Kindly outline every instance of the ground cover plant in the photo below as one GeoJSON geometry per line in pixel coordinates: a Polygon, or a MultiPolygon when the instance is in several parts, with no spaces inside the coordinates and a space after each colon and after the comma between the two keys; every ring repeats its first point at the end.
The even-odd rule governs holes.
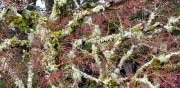
{"type": "MultiPolygon", "coordinates": [[[[35,10],[33,0],[1,0],[0,6],[1,10],[0,17],[0,88],[179,88],[180,86],[180,8],[180,0],[88,0],[80,3],[81,0],[55,0],[50,4],[46,4],[47,11],[43,13],[36,9],[35,10]]],[[[46,0],[44,1],[49,3],[52,1],[46,0]]]]}

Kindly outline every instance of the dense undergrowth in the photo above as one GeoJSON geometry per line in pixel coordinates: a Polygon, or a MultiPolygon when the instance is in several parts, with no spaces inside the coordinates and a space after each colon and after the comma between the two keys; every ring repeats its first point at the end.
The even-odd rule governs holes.
{"type": "Polygon", "coordinates": [[[41,14],[35,10],[28,10],[21,7],[28,3],[8,0],[6,0],[0,15],[0,88],[81,88],[180,88],[180,8],[180,2],[177,0],[131,0],[123,1],[118,3],[101,0],[98,2],[90,2],[80,5],[74,0],[54,0],[54,3],[51,14],[41,14]]]}

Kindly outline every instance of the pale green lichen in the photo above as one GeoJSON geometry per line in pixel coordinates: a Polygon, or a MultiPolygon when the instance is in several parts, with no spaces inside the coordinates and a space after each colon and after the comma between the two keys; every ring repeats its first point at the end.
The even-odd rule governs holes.
{"type": "Polygon", "coordinates": [[[114,57],[114,52],[112,51],[107,50],[103,52],[104,56],[108,59],[109,59],[114,57]]]}
{"type": "Polygon", "coordinates": [[[138,39],[142,39],[140,38],[144,37],[143,28],[142,23],[136,25],[130,29],[131,31],[130,35],[133,37],[134,37],[138,39]]]}
{"type": "Polygon", "coordinates": [[[8,8],[3,8],[3,9],[0,14],[0,21],[4,18],[8,11],[8,8]]]}
{"type": "Polygon", "coordinates": [[[93,57],[99,69],[99,74],[100,72],[99,77],[99,79],[103,79],[102,78],[104,74],[103,75],[102,63],[100,59],[98,54],[100,49],[94,44],[92,44],[92,51],[93,57]]]}
{"type": "Polygon", "coordinates": [[[0,51],[2,51],[6,49],[8,49],[15,46],[19,45],[20,46],[28,45],[28,42],[25,40],[18,40],[18,38],[16,37],[14,37],[10,39],[5,39],[4,42],[3,41],[0,45],[0,51]]]}
{"type": "Polygon", "coordinates": [[[78,82],[81,82],[82,80],[82,75],[78,70],[72,69],[74,70],[72,76],[72,78],[78,82]]]}
{"type": "Polygon", "coordinates": [[[100,29],[98,25],[94,25],[94,30],[92,32],[92,37],[97,37],[97,38],[101,36],[101,33],[100,29]]]}
{"type": "Polygon", "coordinates": [[[129,59],[129,57],[133,54],[134,50],[134,48],[138,47],[136,45],[132,45],[130,50],[128,50],[126,54],[123,55],[118,65],[119,68],[122,69],[122,66],[127,59],[129,59]]]}
{"type": "Polygon", "coordinates": [[[95,12],[96,13],[101,11],[99,10],[103,10],[104,11],[105,10],[104,6],[100,5],[98,6],[97,6],[91,10],[93,11],[91,12],[95,12]]]}
{"type": "Polygon", "coordinates": [[[161,26],[162,24],[160,22],[156,22],[151,26],[149,27],[149,31],[150,30],[154,31],[157,26],[161,26]]]}
{"type": "Polygon", "coordinates": [[[71,66],[72,70],[76,71],[80,74],[85,78],[87,78],[91,80],[93,80],[97,83],[99,83],[101,80],[91,76],[92,75],[89,75],[81,71],[73,66],[72,67],[71,66]]]}
{"type": "Polygon", "coordinates": [[[169,61],[169,59],[173,56],[180,55],[180,51],[176,51],[178,52],[170,52],[172,53],[165,55],[166,54],[162,54],[157,57],[154,58],[158,59],[161,63],[165,62],[165,63],[169,61]]]}
{"type": "Polygon", "coordinates": [[[78,0],[73,0],[73,2],[75,3],[77,10],[80,6],[77,1],[78,0]]]}
{"type": "Polygon", "coordinates": [[[27,84],[27,88],[32,88],[32,86],[33,82],[32,82],[34,74],[33,70],[34,66],[33,64],[33,60],[32,60],[28,62],[28,73],[27,84]]]}
{"type": "Polygon", "coordinates": [[[86,19],[85,17],[85,22],[84,23],[91,25],[93,24],[92,19],[92,17],[87,17],[86,19]]]}
{"type": "Polygon", "coordinates": [[[70,51],[67,55],[68,58],[75,58],[76,56],[74,52],[74,50],[70,51]]]}
{"type": "Polygon", "coordinates": [[[61,38],[66,36],[69,35],[75,31],[75,29],[83,23],[83,16],[79,13],[74,13],[73,15],[73,19],[71,22],[70,20],[65,29],[62,29],[62,31],[61,38]]]}
{"type": "Polygon", "coordinates": [[[104,11],[105,9],[105,8],[110,6],[110,3],[106,1],[101,1],[100,3],[102,4],[98,5],[91,10],[93,13],[97,13],[101,11],[101,10],[104,11]]]}
{"type": "Polygon", "coordinates": [[[46,74],[51,74],[49,73],[54,72],[58,70],[57,66],[58,67],[59,66],[55,64],[54,56],[50,55],[45,55],[44,53],[44,56],[41,61],[43,66],[45,67],[45,70],[46,74]]]}
{"type": "Polygon", "coordinates": [[[147,75],[145,74],[143,78],[138,78],[138,74],[142,73],[144,69],[148,66],[152,64],[155,59],[156,58],[152,58],[150,61],[144,64],[136,71],[135,75],[131,78],[132,80],[131,81],[141,82],[146,84],[150,87],[148,88],[159,88],[159,84],[158,83],[155,85],[152,84],[148,79],[147,75]]]}
{"type": "Polygon", "coordinates": [[[147,84],[149,88],[159,88],[160,86],[160,84],[153,85],[148,79],[147,75],[145,74],[143,78],[136,78],[133,80],[147,84]]]}
{"type": "Polygon", "coordinates": [[[149,21],[148,19],[147,26],[149,26],[152,22],[152,20],[154,20],[156,16],[157,15],[153,12],[152,11],[149,17],[149,21]]]}
{"type": "Polygon", "coordinates": [[[84,41],[86,40],[84,39],[78,39],[76,40],[75,40],[73,44],[71,45],[73,45],[73,49],[81,49],[83,42],[84,41]]]}
{"type": "Polygon", "coordinates": [[[9,64],[8,62],[9,62],[10,58],[11,58],[11,55],[8,55],[8,58],[3,57],[3,58],[0,58],[0,63],[3,63],[0,65],[1,66],[0,69],[1,71],[4,70],[4,71],[7,71],[9,75],[12,77],[13,80],[14,80],[14,83],[18,88],[25,88],[25,86],[22,80],[17,76],[17,74],[15,71],[9,64]],[[3,69],[1,67],[3,67],[3,69]],[[2,66],[1,65],[2,65],[2,66]]]}
{"type": "Polygon", "coordinates": [[[30,44],[32,44],[34,40],[34,35],[35,33],[34,32],[30,32],[29,34],[28,32],[28,40],[30,44]]]}
{"type": "Polygon", "coordinates": [[[3,57],[4,58],[0,58],[0,71],[7,70],[8,67],[7,60],[8,62],[7,58],[3,57]]]}
{"type": "MultiPolygon", "coordinates": [[[[163,27],[169,32],[172,32],[175,28],[176,30],[176,26],[173,24],[179,23],[180,19],[180,15],[179,17],[171,17],[168,19],[168,23],[163,27]]],[[[178,29],[178,28],[177,27],[177,29],[178,29]]]]}
{"type": "Polygon", "coordinates": [[[52,12],[50,16],[50,19],[53,21],[57,20],[59,17],[60,16],[57,16],[61,14],[60,9],[62,7],[67,4],[67,0],[54,0],[54,4],[52,10],[52,12]]]}
{"type": "Polygon", "coordinates": [[[100,5],[102,6],[100,6],[101,7],[100,9],[99,6],[96,7],[93,7],[96,8],[96,9],[94,13],[94,11],[92,8],[92,11],[86,11],[88,10],[77,12],[79,13],[73,13],[73,20],[69,22],[65,29],[62,29],[62,33],[61,37],[64,37],[71,34],[72,33],[73,33],[76,28],[76,27],[80,26],[83,22],[83,17],[87,15],[89,15],[95,13],[97,13],[103,9],[105,9],[105,7],[109,7],[109,5],[110,7],[109,2],[105,2],[105,6],[100,5]],[[97,10],[97,7],[99,8],[97,10]]]}

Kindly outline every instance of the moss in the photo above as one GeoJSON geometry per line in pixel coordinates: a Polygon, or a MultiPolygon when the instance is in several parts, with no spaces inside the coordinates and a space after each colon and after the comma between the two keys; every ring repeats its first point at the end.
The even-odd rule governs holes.
{"type": "Polygon", "coordinates": [[[14,37],[10,40],[10,44],[13,45],[17,42],[18,39],[15,37],[14,37]]]}
{"type": "Polygon", "coordinates": [[[145,3],[145,5],[147,5],[151,3],[152,2],[154,1],[152,0],[147,0],[145,3]]]}
{"type": "Polygon", "coordinates": [[[30,60],[29,57],[30,59],[30,55],[28,53],[24,53],[22,56],[22,61],[27,64],[30,60]]]}
{"type": "Polygon", "coordinates": [[[80,7],[84,10],[95,8],[94,7],[97,5],[91,1],[87,1],[87,2],[83,4],[84,5],[80,7]]]}
{"type": "Polygon", "coordinates": [[[29,28],[34,28],[36,23],[37,23],[38,17],[39,19],[39,14],[35,11],[31,11],[25,10],[24,12],[23,10],[22,16],[11,16],[7,17],[7,18],[6,22],[11,25],[14,26],[18,27],[20,30],[21,31],[23,32],[29,30],[29,28]]]}
{"type": "Polygon", "coordinates": [[[147,18],[151,15],[149,13],[145,14],[144,12],[140,11],[138,12],[134,15],[130,17],[131,22],[132,21],[136,19],[140,19],[143,20],[143,19],[147,20],[147,18]]]}
{"type": "Polygon", "coordinates": [[[3,79],[1,79],[0,83],[0,87],[3,88],[5,87],[6,81],[3,79]]]}
{"type": "Polygon", "coordinates": [[[172,33],[174,35],[180,35],[180,30],[173,30],[172,33]]]}
{"type": "Polygon", "coordinates": [[[22,15],[24,18],[25,19],[28,21],[28,26],[32,28],[34,28],[37,23],[39,18],[39,14],[35,11],[30,11],[26,10],[22,12],[24,13],[22,15]]]}
{"type": "Polygon", "coordinates": [[[68,16],[69,12],[67,6],[66,5],[60,8],[60,10],[61,14],[59,15],[63,16],[61,17],[68,16]]]}
{"type": "Polygon", "coordinates": [[[58,47],[60,44],[62,40],[63,39],[59,39],[59,37],[61,34],[61,30],[56,31],[52,32],[52,34],[50,40],[49,40],[51,44],[51,49],[54,51],[58,51],[58,47]]]}
{"type": "Polygon", "coordinates": [[[160,13],[160,14],[165,15],[169,14],[168,13],[167,10],[162,10],[160,13]]]}
{"type": "Polygon", "coordinates": [[[136,28],[132,29],[133,32],[137,32],[141,31],[141,28],[139,27],[134,27],[136,28]]]}
{"type": "Polygon", "coordinates": [[[97,86],[94,82],[90,81],[88,83],[83,86],[83,88],[97,88],[97,86]]]}
{"type": "Polygon", "coordinates": [[[152,24],[150,27],[149,25],[149,30],[152,31],[156,30],[155,29],[155,28],[152,24]]]}
{"type": "Polygon", "coordinates": [[[92,44],[90,43],[83,43],[82,45],[82,49],[85,50],[89,51],[87,52],[92,52],[92,44]]]}
{"type": "Polygon", "coordinates": [[[73,30],[77,28],[78,24],[74,23],[70,26],[70,27],[73,33],[73,30]]]}
{"type": "Polygon", "coordinates": [[[154,59],[152,65],[151,65],[153,69],[159,70],[158,69],[162,68],[160,61],[156,59],[154,59]]]}
{"type": "Polygon", "coordinates": [[[118,26],[115,24],[120,24],[118,23],[108,22],[108,29],[106,34],[109,35],[107,34],[111,34],[118,33],[118,26]]]}
{"type": "Polygon", "coordinates": [[[32,80],[33,84],[32,82],[33,85],[32,86],[33,88],[37,88],[38,86],[38,80],[40,77],[39,76],[39,72],[38,71],[34,71],[33,82],[32,80]]]}
{"type": "Polygon", "coordinates": [[[117,85],[116,80],[111,79],[108,83],[107,87],[108,85],[108,88],[115,88],[117,85]]]}
{"type": "Polygon", "coordinates": [[[81,24],[82,22],[83,24],[83,20],[84,21],[82,17],[80,17],[77,19],[77,23],[81,24]]]}
{"type": "Polygon", "coordinates": [[[56,51],[58,50],[59,42],[57,38],[51,38],[50,40],[51,46],[51,50],[56,51]]]}
{"type": "Polygon", "coordinates": [[[73,33],[77,27],[80,27],[83,22],[83,18],[82,17],[78,17],[74,19],[76,19],[70,26],[70,30],[69,28],[71,34],[72,33],[73,33]]]}
{"type": "Polygon", "coordinates": [[[61,30],[57,30],[59,31],[54,31],[53,34],[54,37],[59,37],[61,34],[61,30]]]}
{"type": "Polygon", "coordinates": [[[174,12],[180,12],[180,3],[179,3],[175,5],[172,9],[174,12]]]}
{"type": "Polygon", "coordinates": [[[22,18],[24,17],[15,17],[11,16],[7,18],[7,22],[11,25],[18,26],[19,27],[21,31],[23,31],[29,28],[28,23],[28,21],[24,19],[22,18]]]}
{"type": "Polygon", "coordinates": [[[30,14],[30,19],[34,21],[35,21],[39,18],[39,14],[35,11],[31,11],[30,14]]]}

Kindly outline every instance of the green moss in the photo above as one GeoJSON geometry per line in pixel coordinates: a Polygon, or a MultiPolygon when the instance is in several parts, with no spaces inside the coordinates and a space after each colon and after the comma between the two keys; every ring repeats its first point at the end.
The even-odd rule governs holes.
{"type": "Polygon", "coordinates": [[[58,39],[53,37],[53,38],[50,39],[51,46],[51,50],[56,51],[58,50],[59,43],[58,39]]]}
{"type": "Polygon", "coordinates": [[[149,25],[149,30],[152,31],[156,30],[155,29],[155,27],[151,25],[150,27],[149,25]]]}
{"type": "Polygon", "coordinates": [[[34,21],[38,21],[36,20],[40,17],[39,16],[38,12],[34,11],[31,11],[30,14],[30,19],[34,21]]]}
{"type": "Polygon", "coordinates": [[[147,20],[148,19],[150,14],[149,13],[145,14],[144,12],[140,11],[138,12],[134,15],[130,17],[131,22],[132,21],[136,19],[142,19],[143,21],[143,19],[147,20]]]}
{"type": "Polygon", "coordinates": [[[59,39],[59,37],[61,34],[61,30],[56,31],[52,32],[52,34],[50,40],[49,40],[51,44],[51,48],[53,51],[57,51],[58,50],[58,46],[59,46],[62,40],[63,39],[59,39]]]}
{"type": "Polygon", "coordinates": [[[37,24],[39,17],[39,13],[35,11],[30,11],[27,10],[23,11],[22,17],[23,15],[24,19],[28,20],[28,24],[31,28],[35,27],[36,23],[37,24]]]}
{"type": "Polygon", "coordinates": [[[118,59],[118,58],[119,57],[115,56],[110,59],[114,64],[118,59]]]}
{"type": "Polygon", "coordinates": [[[90,43],[86,43],[82,45],[82,49],[89,51],[87,52],[92,52],[92,44],[90,43]]]}
{"type": "Polygon", "coordinates": [[[178,36],[176,35],[180,35],[180,30],[174,30],[173,29],[172,34],[178,36]]]}
{"type": "Polygon", "coordinates": [[[153,69],[159,70],[158,69],[162,68],[160,61],[156,59],[154,59],[152,65],[151,65],[153,69]]]}
{"type": "Polygon", "coordinates": [[[88,83],[83,86],[83,88],[97,88],[97,86],[94,82],[90,81],[88,83]]]}
{"type": "Polygon", "coordinates": [[[73,30],[77,28],[78,24],[74,23],[70,26],[70,27],[73,33],[73,30]]]}
{"type": "Polygon", "coordinates": [[[77,19],[77,23],[81,24],[82,22],[83,24],[83,20],[84,21],[82,17],[80,17],[77,19]]]}
{"type": "Polygon", "coordinates": [[[59,31],[54,31],[53,34],[54,37],[59,37],[61,34],[61,30],[57,30],[59,31]]]}
{"type": "Polygon", "coordinates": [[[25,10],[24,12],[23,10],[22,16],[11,16],[7,17],[7,18],[6,22],[11,25],[14,26],[18,27],[20,30],[21,31],[25,31],[30,29],[28,28],[34,28],[36,23],[37,23],[38,17],[39,19],[39,14],[35,11],[31,11],[25,10]]]}
{"type": "Polygon", "coordinates": [[[147,0],[145,3],[145,5],[151,4],[152,1],[153,3],[153,0],[147,0]]]}
{"type": "Polygon", "coordinates": [[[28,23],[27,19],[26,21],[23,17],[15,17],[11,16],[7,18],[7,22],[11,25],[16,26],[18,26],[21,31],[25,31],[25,30],[29,29],[28,23]]]}
{"type": "Polygon", "coordinates": [[[33,79],[31,80],[33,80],[32,83],[33,81],[32,86],[33,88],[37,88],[38,87],[38,83],[39,75],[38,71],[34,71],[33,79]]]}
{"type": "Polygon", "coordinates": [[[61,15],[60,13],[60,15],[64,17],[64,16],[68,16],[69,12],[67,6],[65,4],[64,6],[60,8],[61,15]]]}
{"type": "Polygon", "coordinates": [[[108,88],[115,88],[117,85],[116,80],[111,79],[108,83],[107,87],[108,85],[108,88]]]}
{"type": "Polygon", "coordinates": [[[142,30],[141,27],[137,27],[132,30],[134,32],[138,32],[142,30]]]}
{"type": "Polygon", "coordinates": [[[180,3],[179,3],[175,5],[172,9],[174,12],[180,12],[180,3]]]}
{"type": "Polygon", "coordinates": [[[13,45],[17,42],[18,39],[15,37],[14,37],[10,40],[10,44],[13,45]]]}
{"type": "Polygon", "coordinates": [[[3,88],[5,87],[6,81],[3,79],[1,79],[0,83],[0,87],[3,88]]]}
{"type": "Polygon", "coordinates": [[[91,9],[95,7],[97,5],[91,1],[88,1],[82,5],[81,8],[84,10],[91,9]]]}
{"type": "Polygon", "coordinates": [[[111,34],[118,33],[118,26],[115,24],[120,24],[118,23],[110,22],[109,20],[108,25],[108,29],[106,34],[111,34]]]}
{"type": "Polygon", "coordinates": [[[163,15],[167,15],[168,14],[167,10],[162,10],[160,13],[163,15]]]}
{"type": "Polygon", "coordinates": [[[77,27],[80,27],[83,22],[83,18],[79,17],[81,18],[78,17],[76,18],[74,19],[76,19],[75,22],[73,22],[70,26],[70,30],[69,28],[71,34],[72,33],[73,33],[77,27]]]}
{"type": "Polygon", "coordinates": [[[6,74],[2,74],[3,77],[0,78],[0,88],[16,88],[17,87],[13,82],[15,81],[9,76],[11,75],[9,75],[5,73],[6,74]]]}

